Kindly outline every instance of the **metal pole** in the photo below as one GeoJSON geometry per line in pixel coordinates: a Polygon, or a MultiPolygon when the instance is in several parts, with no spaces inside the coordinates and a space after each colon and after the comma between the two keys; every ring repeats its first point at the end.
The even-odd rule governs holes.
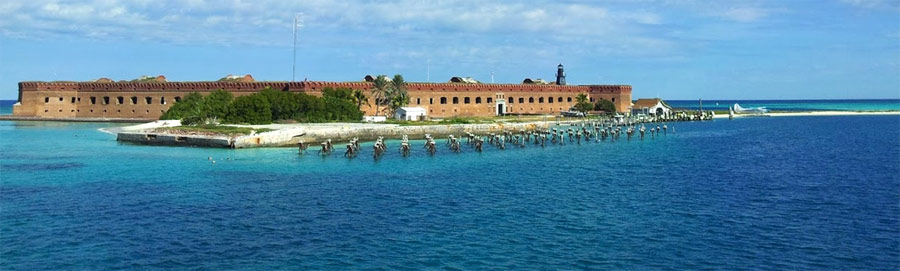
{"type": "Polygon", "coordinates": [[[296,14],[293,23],[293,48],[292,69],[292,78],[291,82],[295,82],[296,61],[296,47],[297,21],[297,17],[296,14]]]}
{"type": "Polygon", "coordinates": [[[293,29],[293,47],[292,70],[292,80],[290,81],[295,82],[296,66],[296,52],[297,34],[298,26],[302,26],[302,21],[301,16],[304,14],[300,13],[296,13],[294,18],[293,29]]]}

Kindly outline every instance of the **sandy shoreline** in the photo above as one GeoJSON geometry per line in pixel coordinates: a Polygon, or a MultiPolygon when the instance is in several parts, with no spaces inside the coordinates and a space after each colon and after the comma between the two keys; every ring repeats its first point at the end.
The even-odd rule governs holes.
{"type": "MultiPolygon", "coordinates": [[[[768,113],[760,115],[746,114],[736,114],[735,117],[787,117],[810,116],[839,116],[862,115],[900,115],[900,111],[809,111],[807,112],[786,112],[768,113]]],[[[730,117],[726,114],[717,114],[714,118],[719,119],[730,117]]]]}

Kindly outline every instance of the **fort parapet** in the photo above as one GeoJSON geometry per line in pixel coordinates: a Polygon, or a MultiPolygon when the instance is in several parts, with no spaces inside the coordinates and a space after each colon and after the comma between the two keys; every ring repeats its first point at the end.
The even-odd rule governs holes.
{"type": "MultiPolygon", "coordinates": [[[[305,81],[301,82],[75,82],[19,82],[18,102],[13,106],[13,114],[17,116],[45,118],[83,118],[156,119],[175,102],[193,91],[205,95],[212,91],[221,89],[232,93],[236,96],[249,95],[268,87],[278,90],[304,93],[320,96],[323,89],[344,87],[369,91],[374,85],[370,82],[339,82],[305,81]]],[[[619,112],[628,112],[631,101],[631,85],[574,85],[430,83],[407,83],[411,106],[425,108],[431,117],[476,116],[492,116],[500,114],[514,115],[519,114],[554,114],[568,110],[577,103],[576,97],[582,93],[587,94],[592,103],[602,99],[613,101],[619,112]]],[[[361,108],[367,115],[375,115],[374,99],[370,96],[368,103],[361,108]]]]}

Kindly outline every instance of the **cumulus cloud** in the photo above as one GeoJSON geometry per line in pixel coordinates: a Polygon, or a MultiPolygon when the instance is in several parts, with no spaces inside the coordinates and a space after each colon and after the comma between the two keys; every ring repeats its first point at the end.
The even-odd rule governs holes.
{"type": "MultiPolygon", "coordinates": [[[[663,0],[623,4],[616,1],[607,2],[542,0],[522,2],[450,0],[400,0],[378,1],[353,0],[345,1],[319,0],[294,1],[266,0],[251,1],[243,0],[218,1],[202,0],[91,0],[80,2],[49,0],[16,0],[0,2],[0,34],[10,37],[30,39],[49,39],[69,37],[105,40],[109,39],[184,44],[246,44],[285,47],[291,44],[292,19],[298,12],[303,14],[304,25],[300,31],[301,46],[337,48],[379,48],[383,54],[409,58],[409,52],[429,52],[433,55],[443,54],[461,59],[479,59],[488,61],[505,52],[517,52],[519,57],[544,53],[563,54],[576,52],[588,55],[647,55],[668,56],[678,49],[679,44],[665,34],[684,17],[694,15],[745,23],[756,22],[771,16],[772,9],[706,2],[663,0]]],[[[736,4],[748,5],[745,1],[736,4]]]]}

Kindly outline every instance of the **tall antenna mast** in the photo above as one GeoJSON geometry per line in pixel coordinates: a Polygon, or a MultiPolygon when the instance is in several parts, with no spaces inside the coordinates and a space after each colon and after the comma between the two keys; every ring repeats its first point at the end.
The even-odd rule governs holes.
{"type": "Polygon", "coordinates": [[[296,50],[297,36],[297,32],[298,28],[303,26],[302,13],[296,13],[294,18],[293,25],[293,47],[292,70],[292,80],[290,81],[294,82],[295,80],[296,66],[296,50]]]}

